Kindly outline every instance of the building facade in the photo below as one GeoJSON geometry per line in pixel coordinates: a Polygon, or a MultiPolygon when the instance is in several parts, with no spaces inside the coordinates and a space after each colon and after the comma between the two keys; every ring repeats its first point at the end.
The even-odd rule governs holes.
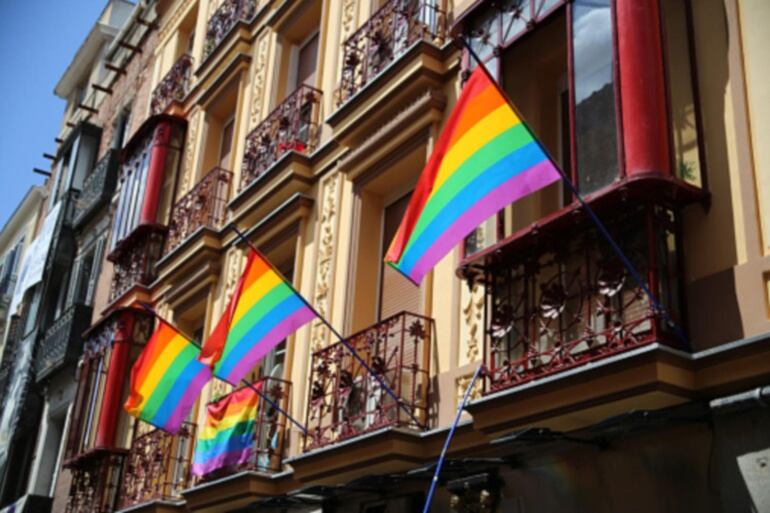
{"type": "Polygon", "coordinates": [[[94,215],[74,229],[72,277],[58,292],[69,307],[90,306],[89,328],[74,332],[80,357],[67,400],[67,425],[50,491],[54,511],[315,511],[365,512],[420,511],[438,456],[463,393],[479,364],[485,368],[455,435],[433,504],[433,511],[762,511],[770,509],[770,411],[770,131],[764,54],[770,10],[763,0],[467,0],[162,0],[137,3],[106,54],[115,75],[104,100],[72,133],[96,135],[99,163],[113,150],[117,186],[94,215]],[[246,464],[199,478],[191,475],[192,451],[208,404],[233,388],[212,380],[179,435],[174,437],[130,417],[122,410],[130,369],[155,326],[143,302],[200,342],[211,332],[233,293],[248,250],[229,225],[242,230],[400,397],[393,401],[320,320],[307,325],[272,351],[248,378],[307,428],[305,434],[265,402],[259,408],[252,456],[246,464]],[[564,184],[553,184],[494,215],[437,265],[418,288],[382,262],[423,167],[468,75],[481,61],[490,71],[592,211],[564,184]],[[624,263],[605,235],[628,257],[624,263]]]}

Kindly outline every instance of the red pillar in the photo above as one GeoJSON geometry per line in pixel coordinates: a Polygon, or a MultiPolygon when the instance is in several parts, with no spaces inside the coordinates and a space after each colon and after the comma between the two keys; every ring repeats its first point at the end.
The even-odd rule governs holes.
{"type": "Polygon", "coordinates": [[[112,349],[106,381],[101,413],[99,418],[95,443],[95,447],[102,448],[114,447],[117,421],[123,402],[123,385],[125,380],[134,324],[133,314],[129,312],[122,312],[120,316],[115,330],[112,349]]]}
{"type": "Polygon", "coordinates": [[[155,127],[147,177],[147,182],[141,210],[140,225],[153,224],[157,223],[157,216],[159,203],[166,163],[166,158],[168,146],[171,138],[172,128],[169,121],[163,120],[155,127]]]}
{"type": "Polygon", "coordinates": [[[661,35],[659,0],[616,0],[616,10],[622,117],[626,174],[630,176],[653,173],[671,175],[670,163],[665,80],[661,35]]]}

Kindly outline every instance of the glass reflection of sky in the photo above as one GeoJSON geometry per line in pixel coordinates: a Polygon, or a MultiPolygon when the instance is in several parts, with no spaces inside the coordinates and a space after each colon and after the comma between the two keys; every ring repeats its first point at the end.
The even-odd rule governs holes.
{"type": "Polygon", "coordinates": [[[579,103],[612,81],[612,35],[611,12],[608,0],[576,0],[574,4],[573,19],[574,66],[575,72],[575,101],[579,103]]]}

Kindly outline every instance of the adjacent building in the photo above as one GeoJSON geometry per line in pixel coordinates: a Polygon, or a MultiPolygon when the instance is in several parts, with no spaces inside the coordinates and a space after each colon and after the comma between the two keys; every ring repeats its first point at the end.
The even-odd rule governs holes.
{"type": "MultiPolygon", "coordinates": [[[[42,375],[42,434],[57,422],[50,391],[67,389],[65,434],[48,492],[56,512],[420,511],[436,462],[463,392],[480,364],[485,369],[451,445],[433,511],[761,511],[769,509],[770,410],[770,135],[765,54],[770,8],[762,0],[387,0],[160,0],[137,3],[103,54],[113,78],[94,89],[106,97],[97,105],[76,101],[88,119],[70,120],[59,153],[75,138],[96,140],[87,170],[114,169],[117,184],[71,230],[68,270],[41,280],[46,318],[42,349],[57,318],[89,309],[82,330],[68,327],[78,359],[42,375]],[[130,369],[155,326],[143,302],[200,342],[210,333],[233,293],[248,250],[229,225],[242,230],[400,397],[392,399],[320,321],[304,327],[272,351],[249,378],[308,429],[304,434],[268,404],[260,404],[250,461],[200,478],[191,475],[191,458],[208,403],[233,391],[216,380],[207,386],[181,433],[173,436],[131,418],[122,410],[130,369]],[[467,76],[481,61],[491,72],[601,223],[566,184],[553,184],[488,219],[416,287],[382,262],[418,178],[467,76]]],[[[40,469],[55,435],[39,434],[33,468],[40,469]]],[[[65,75],[57,91],[68,97],[82,79],[65,75]]],[[[71,188],[50,186],[50,207],[71,188]]]]}

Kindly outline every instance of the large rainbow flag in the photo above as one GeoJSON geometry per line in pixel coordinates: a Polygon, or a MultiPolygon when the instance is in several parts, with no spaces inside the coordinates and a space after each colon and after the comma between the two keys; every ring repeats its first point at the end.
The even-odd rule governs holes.
{"type": "Polygon", "coordinates": [[[384,260],[417,284],[450,251],[485,220],[512,202],[560,179],[560,174],[527,127],[513,110],[483,67],[479,66],[470,77],[449,117],[415,189],[401,224],[384,260]]]}
{"type": "Polygon", "coordinates": [[[202,347],[200,361],[214,367],[214,375],[236,385],[266,354],[288,336],[315,317],[316,313],[272,267],[267,260],[255,251],[250,250],[246,266],[226,310],[211,335],[202,347]]]}
{"type": "Polygon", "coordinates": [[[167,323],[159,319],[159,324],[132,368],[130,379],[130,394],[124,406],[128,413],[170,433],[176,433],[194,405],[203,387],[211,378],[211,369],[198,361],[199,351],[198,347],[167,323]]]}
{"type": "MultiPolygon", "coordinates": [[[[255,426],[258,410],[259,396],[252,388],[244,387],[207,406],[207,416],[203,428],[199,431],[193,459],[192,473],[201,476],[223,467],[244,464],[252,457],[255,441],[255,426]]],[[[261,382],[255,386],[261,386],[261,382]]]]}

